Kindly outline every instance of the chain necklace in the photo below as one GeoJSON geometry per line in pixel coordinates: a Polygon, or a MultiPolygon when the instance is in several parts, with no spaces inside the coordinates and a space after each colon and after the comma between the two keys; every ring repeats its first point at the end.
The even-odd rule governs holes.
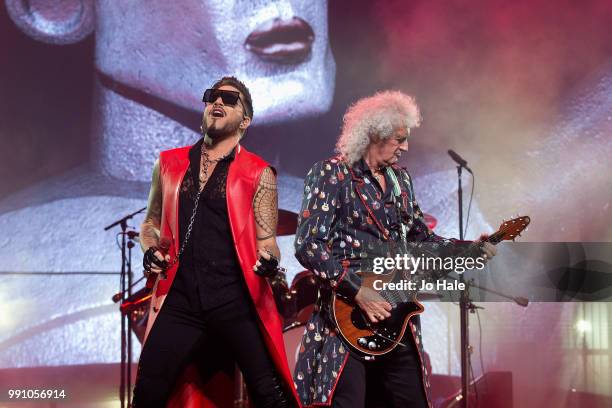
{"type": "Polygon", "coordinates": [[[199,177],[200,184],[199,191],[203,190],[204,186],[208,180],[209,177],[208,172],[210,164],[215,164],[219,162],[228,157],[231,152],[219,157],[219,158],[212,160],[210,158],[208,150],[205,148],[205,144],[202,143],[201,153],[201,157],[203,160],[203,165],[200,170],[199,177]]]}
{"type": "Polygon", "coordinates": [[[206,183],[207,183],[209,176],[208,171],[211,164],[215,164],[221,161],[230,155],[233,149],[228,153],[216,159],[212,160],[210,158],[209,153],[205,146],[205,143],[202,143],[201,154],[201,159],[203,159],[203,163],[200,170],[199,179],[200,184],[196,195],[194,199],[194,205],[186,233],[183,241],[175,259],[170,263],[169,267],[170,267],[177,263],[185,249],[190,237],[197,212],[200,197],[206,183]]]}
{"type": "Polygon", "coordinates": [[[380,174],[375,171],[372,173],[375,178],[379,183],[379,184],[383,184],[382,183],[384,179],[384,175],[382,174],[380,174]]]}

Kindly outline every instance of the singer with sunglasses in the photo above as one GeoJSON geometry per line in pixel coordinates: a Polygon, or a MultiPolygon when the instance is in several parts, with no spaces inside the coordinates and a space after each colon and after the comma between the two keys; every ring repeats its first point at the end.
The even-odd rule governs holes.
{"type": "Polygon", "coordinates": [[[202,384],[218,379],[221,367],[233,375],[233,360],[237,363],[244,376],[253,407],[292,407],[298,404],[287,362],[282,335],[281,319],[277,312],[271,290],[266,279],[277,272],[280,255],[275,235],[278,218],[276,174],[266,162],[239,144],[254,117],[251,96],[246,86],[235,77],[224,77],[204,92],[203,100],[202,138],[193,145],[162,152],[154,167],[147,214],[141,229],[141,245],[144,252],[143,266],[153,289],[146,337],[140,358],[132,407],[202,406],[207,400],[219,405],[202,384]]]}

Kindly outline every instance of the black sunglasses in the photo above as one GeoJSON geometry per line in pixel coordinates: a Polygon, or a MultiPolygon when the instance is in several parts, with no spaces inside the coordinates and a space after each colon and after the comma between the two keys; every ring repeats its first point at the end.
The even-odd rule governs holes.
{"type": "Polygon", "coordinates": [[[224,105],[236,106],[239,100],[241,101],[239,92],[226,90],[216,89],[207,89],[203,96],[202,101],[206,103],[214,103],[220,96],[224,105]]]}

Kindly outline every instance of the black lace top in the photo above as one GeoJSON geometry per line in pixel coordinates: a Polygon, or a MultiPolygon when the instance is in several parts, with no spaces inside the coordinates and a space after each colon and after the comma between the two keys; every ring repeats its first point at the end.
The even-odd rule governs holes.
{"type": "MultiPolygon", "coordinates": [[[[173,290],[177,290],[187,297],[193,306],[199,301],[204,310],[213,308],[247,295],[246,286],[237,257],[230,228],[226,198],[226,184],[229,167],[235,156],[235,149],[227,157],[217,163],[202,192],[190,238],[180,260],[180,267],[173,284],[173,290]]],[[[190,164],[181,184],[179,194],[179,226],[180,242],[184,242],[199,184],[202,139],[189,152],[190,164]]]]}

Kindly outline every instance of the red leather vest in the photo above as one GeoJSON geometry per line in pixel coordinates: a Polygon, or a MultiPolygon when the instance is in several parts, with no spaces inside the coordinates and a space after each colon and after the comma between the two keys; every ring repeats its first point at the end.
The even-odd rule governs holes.
{"type": "MultiPolygon", "coordinates": [[[[238,259],[249,291],[258,314],[262,336],[279,374],[288,387],[293,393],[295,400],[299,401],[293,385],[292,375],[289,371],[282,334],[282,320],[277,311],[271,289],[267,281],[256,275],[252,269],[257,260],[255,223],[252,203],[260,176],[264,169],[269,166],[264,160],[239,145],[234,159],[230,165],[226,185],[226,196],[231,230],[238,259]]],[[[163,201],[160,234],[162,238],[168,238],[171,243],[169,250],[171,258],[175,257],[180,247],[179,238],[178,205],[180,185],[189,165],[188,153],[191,146],[161,152],[159,162],[163,201]]],[[[147,334],[170,288],[178,268],[178,263],[167,271],[167,280],[158,280],[155,287],[147,334]]],[[[205,402],[209,399],[196,394],[203,392],[192,385],[179,385],[169,406],[178,406],[177,400],[181,400],[181,406],[185,406],[185,399],[205,402]],[[191,394],[188,399],[184,394],[191,394]]],[[[191,402],[190,406],[201,406],[191,402]]]]}

